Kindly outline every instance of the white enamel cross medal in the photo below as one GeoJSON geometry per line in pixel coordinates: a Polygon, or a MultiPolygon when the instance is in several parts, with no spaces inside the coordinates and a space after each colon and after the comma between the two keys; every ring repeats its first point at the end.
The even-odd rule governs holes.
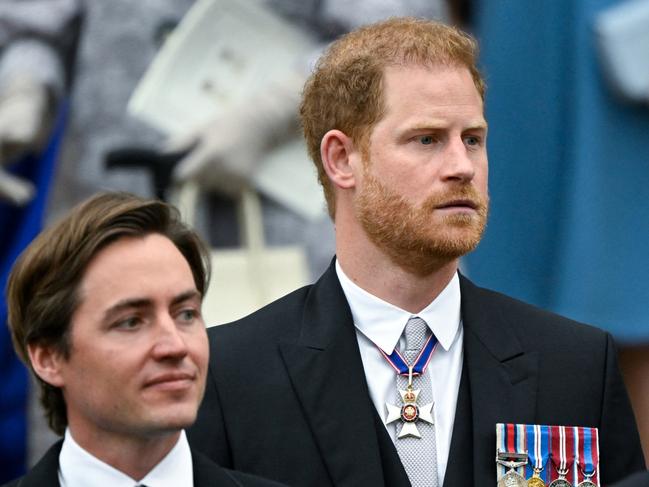
{"type": "Polygon", "coordinates": [[[432,424],[434,423],[432,414],[432,410],[434,403],[418,406],[417,401],[420,391],[412,389],[412,377],[413,369],[410,365],[408,368],[408,384],[406,390],[399,390],[402,400],[402,406],[398,407],[386,402],[387,416],[385,422],[386,425],[391,423],[400,419],[404,423],[398,436],[399,439],[411,436],[418,438],[422,438],[416,425],[419,420],[432,424]]]}

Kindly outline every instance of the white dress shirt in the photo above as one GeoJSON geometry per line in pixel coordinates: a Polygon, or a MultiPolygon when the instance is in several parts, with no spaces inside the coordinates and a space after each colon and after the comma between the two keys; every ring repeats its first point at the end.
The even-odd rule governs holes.
{"type": "MultiPolygon", "coordinates": [[[[438,472],[438,484],[442,486],[447,466],[462,368],[463,350],[463,329],[461,321],[459,277],[456,273],[444,290],[425,309],[414,315],[391,304],[365,291],[348,278],[336,259],[336,272],[352,313],[365,374],[371,398],[381,418],[386,419],[386,401],[395,405],[396,383],[396,373],[379,351],[378,346],[389,356],[397,346],[401,351],[406,344],[402,335],[408,320],[414,316],[424,319],[439,342],[433,354],[426,373],[430,374],[433,392],[438,472]]],[[[394,443],[396,435],[396,423],[390,423],[386,428],[394,443]]]]}
{"type": "Polygon", "coordinates": [[[138,480],[132,478],[95,457],[80,446],[73,438],[69,429],[66,429],[63,445],[59,457],[59,470],[58,474],[61,487],[133,487],[141,483],[149,487],[193,487],[193,468],[190,448],[184,430],[182,432],[176,444],[168,454],[142,479],[138,480]]]}

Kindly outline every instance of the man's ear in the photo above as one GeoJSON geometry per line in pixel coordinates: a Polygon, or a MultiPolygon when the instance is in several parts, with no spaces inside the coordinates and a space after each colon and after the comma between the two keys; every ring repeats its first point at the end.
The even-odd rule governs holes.
{"type": "Polygon", "coordinates": [[[354,187],[356,182],[353,168],[360,154],[354,147],[353,140],[340,130],[329,130],[322,139],[320,151],[324,169],[334,186],[344,189],[348,189],[354,187]]]}
{"type": "Polygon", "coordinates": [[[28,352],[31,364],[34,371],[42,380],[55,387],[63,387],[64,381],[61,371],[61,363],[65,360],[61,353],[57,351],[51,346],[47,346],[36,344],[30,344],[28,347],[28,352]]]}

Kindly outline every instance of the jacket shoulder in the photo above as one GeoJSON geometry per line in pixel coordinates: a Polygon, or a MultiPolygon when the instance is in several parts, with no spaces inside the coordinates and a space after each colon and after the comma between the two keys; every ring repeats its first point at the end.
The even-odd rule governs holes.
{"type": "Polygon", "coordinates": [[[541,338],[547,338],[553,341],[567,340],[574,343],[574,340],[586,340],[586,343],[595,342],[601,345],[609,340],[610,336],[607,332],[589,324],[582,323],[558,314],[527,303],[502,293],[477,286],[467,278],[461,277],[461,284],[463,320],[470,321],[486,316],[493,317],[506,324],[515,335],[526,341],[526,337],[533,340],[541,338]]]}
{"type": "Polygon", "coordinates": [[[282,487],[284,485],[252,475],[224,468],[218,465],[196,449],[192,448],[192,459],[194,474],[194,483],[195,487],[207,487],[215,485],[237,487],[282,487]]]}
{"type": "Polygon", "coordinates": [[[294,291],[263,307],[247,316],[235,321],[209,328],[208,333],[211,343],[238,341],[246,340],[248,343],[294,336],[298,327],[309,292],[313,286],[309,285],[294,291]]]}
{"type": "Polygon", "coordinates": [[[3,487],[59,487],[58,474],[58,458],[64,440],[59,440],[50,447],[44,455],[25,476],[21,477],[1,486],[3,487]]]}

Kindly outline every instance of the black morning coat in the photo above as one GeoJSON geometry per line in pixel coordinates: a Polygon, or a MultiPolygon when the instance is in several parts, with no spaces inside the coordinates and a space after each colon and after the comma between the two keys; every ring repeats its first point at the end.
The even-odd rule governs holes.
{"type": "MultiPolygon", "coordinates": [[[[301,288],[235,323],[210,328],[210,366],[205,397],[196,424],[188,430],[190,444],[224,466],[285,482],[292,486],[389,487],[410,485],[394,446],[370,398],[351,315],[333,264],[314,285],[301,288]]],[[[496,422],[512,423],[599,427],[601,481],[604,486],[644,467],[643,456],[632,410],[619,372],[612,338],[606,333],[476,286],[460,275],[462,320],[464,329],[464,360],[448,464],[443,487],[494,486],[496,482],[496,422]]]]}
{"type": "MultiPolygon", "coordinates": [[[[265,480],[254,476],[227,470],[215,464],[199,452],[192,450],[192,463],[194,479],[194,487],[282,487],[283,484],[265,480]]],[[[62,439],[53,445],[38,462],[25,476],[3,485],[2,487],[60,487],[58,476],[59,460],[59,454],[63,443],[62,439]]],[[[93,486],[92,479],[88,479],[88,486],[93,486]]]]}

